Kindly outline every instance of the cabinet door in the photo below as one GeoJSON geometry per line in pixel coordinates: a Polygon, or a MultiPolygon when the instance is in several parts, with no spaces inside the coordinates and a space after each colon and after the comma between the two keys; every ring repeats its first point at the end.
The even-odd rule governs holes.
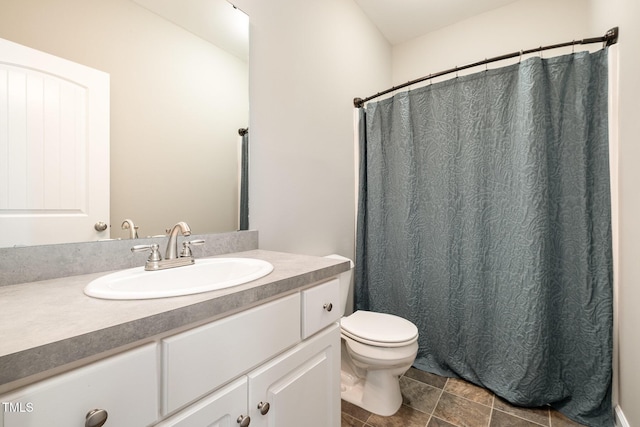
{"type": "Polygon", "coordinates": [[[157,427],[230,427],[239,425],[238,419],[247,415],[247,381],[246,377],[242,377],[176,415],[157,425],[157,427]]]}
{"type": "Polygon", "coordinates": [[[140,427],[149,425],[157,420],[158,410],[157,352],[155,344],[150,344],[74,370],[0,397],[3,407],[0,413],[4,419],[4,427],[67,426],[84,426],[87,412],[97,409],[104,409],[108,415],[105,427],[140,427]]]}
{"type": "Polygon", "coordinates": [[[340,334],[337,324],[333,324],[318,334],[249,374],[249,407],[251,419],[251,426],[286,427],[331,427],[340,425],[340,334]],[[263,415],[259,409],[260,403],[269,405],[269,410],[263,415]]]}

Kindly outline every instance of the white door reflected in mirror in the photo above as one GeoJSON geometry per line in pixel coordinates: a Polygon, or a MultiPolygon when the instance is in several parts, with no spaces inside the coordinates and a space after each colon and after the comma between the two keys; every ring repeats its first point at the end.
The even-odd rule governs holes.
{"type": "Polygon", "coordinates": [[[0,247],[47,244],[63,242],[72,242],[110,238],[108,227],[95,227],[98,222],[109,223],[109,136],[110,81],[109,74],[0,38],[0,101],[0,124],[0,151],[10,154],[0,165],[0,219],[3,231],[0,235],[0,247]]]}

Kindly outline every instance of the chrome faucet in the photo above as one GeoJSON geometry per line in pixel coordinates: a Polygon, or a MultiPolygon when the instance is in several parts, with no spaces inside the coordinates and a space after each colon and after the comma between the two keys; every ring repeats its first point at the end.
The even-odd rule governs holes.
{"type": "Polygon", "coordinates": [[[133,252],[151,250],[151,253],[145,265],[145,270],[152,271],[189,265],[194,264],[195,261],[191,249],[191,245],[201,245],[205,243],[203,239],[190,241],[184,241],[182,251],[178,257],[177,238],[179,233],[185,236],[191,235],[191,230],[187,223],[183,222],[178,222],[168,231],[169,237],[164,260],[159,252],[159,244],[137,245],[130,249],[133,252]]]}
{"type": "Polygon", "coordinates": [[[129,230],[129,238],[132,239],[137,239],[138,237],[138,227],[134,225],[133,221],[130,219],[125,219],[120,227],[124,230],[129,230]]]}
{"type": "Polygon", "coordinates": [[[177,242],[177,238],[179,231],[182,235],[187,236],[191,235],[191,230],[187,223],[182,221],[175,224],[172,228],[169,233],[169,238],[165,254],[165,260],[174,259],[178,257],[177,242]]]}

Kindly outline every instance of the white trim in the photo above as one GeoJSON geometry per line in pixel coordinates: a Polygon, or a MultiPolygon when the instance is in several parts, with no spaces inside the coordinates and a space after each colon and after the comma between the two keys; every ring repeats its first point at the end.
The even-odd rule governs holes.
{"type": "Polygon", "coordinates": [[[616,427],[630,427],[630,425],[626,419],[626,418],[623,413],[621,408],[618,404],[614,409],[615,417],[615,423],[616,427]]]}
{"type": "Polygon", "coordinates": [[[612,401],[614,406],[619,403],[619,299],[620,290],[619,285],[620,221],[619,214],[620,192],[619,175],[619,55],[618,44],[608,47],[609,86],[608,91],[609,97],[608,101],[609,127],[609,151],[610,173],[611,209],[613,276],[613,342],[612,365],[613,372],[612,379],[612,401]]]}

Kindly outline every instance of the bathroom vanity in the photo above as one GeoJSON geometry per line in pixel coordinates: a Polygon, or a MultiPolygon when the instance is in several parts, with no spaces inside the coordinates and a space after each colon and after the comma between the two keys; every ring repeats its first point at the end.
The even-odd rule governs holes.
{"type": "Polygon", "coordinates": [[[259,258],[274,264],[274,271],[264,278],[229,289],[181,297],[134,301],[111,301],[87,297],[82,292],[84,285],[105,273],[84,275],[19,285],[0,287],[0,302],[9,309],[0,314],[1,325],[11,320],[12,326],[2,326],[6,339],[0,346],[0,427],[54,425],[99,426],[106,415],[105,426],[307,426],[327,427],[340,425],[340,355],[339,310],[330,308],[339,304],[339,283],[335,276],[349,269],[349,263],[323,258],[254,250],[225,256],[259,258]]]}

